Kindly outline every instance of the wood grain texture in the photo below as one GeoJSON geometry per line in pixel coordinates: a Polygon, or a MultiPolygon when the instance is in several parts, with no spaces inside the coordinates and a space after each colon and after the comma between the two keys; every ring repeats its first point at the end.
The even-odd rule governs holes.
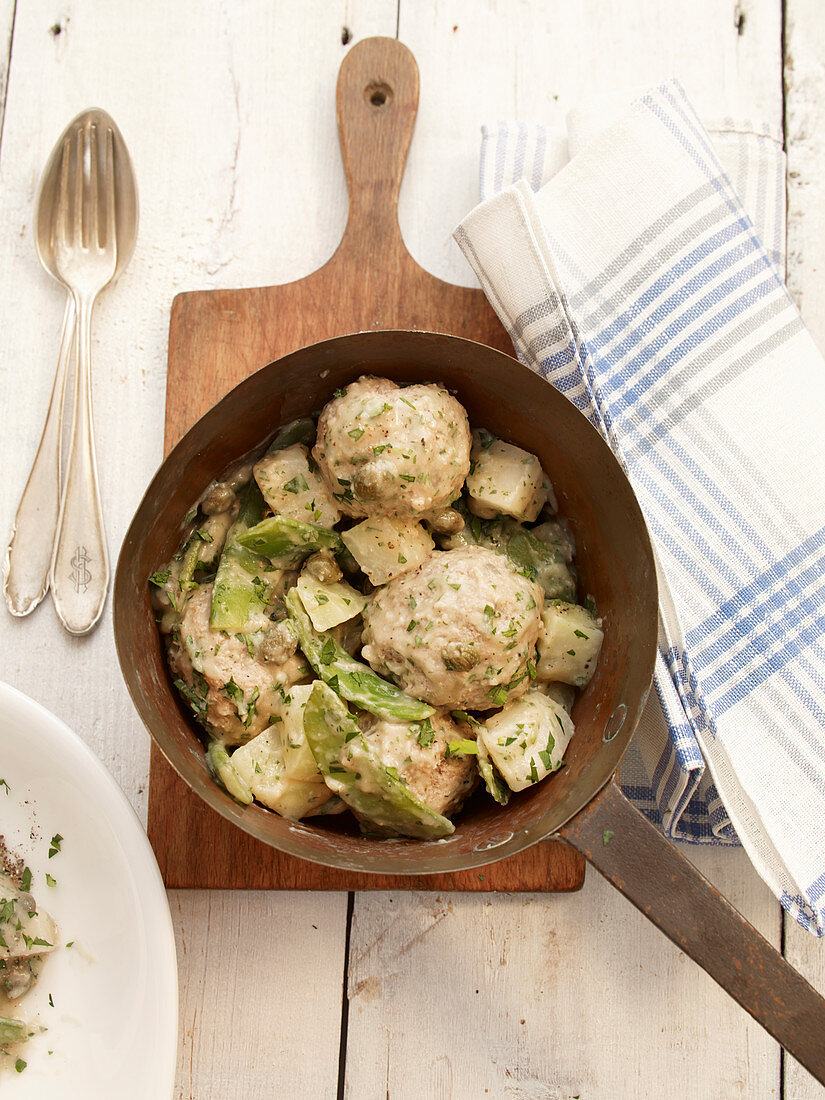
{"type": "MultiPolygon", "coordinates": [[[[478,897],[432,893],[420,894],[356,895],[350,952],[346,1096],[349,1100],[476,1100],[484,1096],[523,1100],[648,1100],[652,1097],[761,1100],[778,1095],[778,1047],[738,1006],[600,877],[590,872],[583,891],[565,896],[505,895],[478,897]]],[[[780,920],[766,887],[754,879],[745,853],[707,849],[695,853],[701,871],[730,895],[732,902],[775,942],[780,920]]]]}
{"type": "MultiPolygon", "coordinates": [[[[820,349],[825,350],[825,67],[825,24],[820,0],[788,0],[786,8],[785,59],[787,175],[788,183],[788,287],[820,349]]],[[[825,940],[813,937],[785,915],[785,956],[819,991],[825,994],[825,940]]],[[[825,1088],[792,1059],[786,1056],[784,1064],[785,1096],[794,1100],[825,1100],[825,1088]]]]}
{"type": "MultiPolygon", "coordinates": [[[[193,287],[240,287],[299,279],[328,260],[341,238],[348,209],[331,105],[340,60],[363,36],[394,33],[400,7],[401,34],[422,68],[421,108],[399,201],[400,230],[415,259],[444,279],[471,284],[472,275],[449,232],[477,200],[479,126],[502,116],[560,122],[579,97],[677,72],[703,111],[733,110],[780,121],[780,0],[591,0],[573,5],[562,0],[338,0],[118,3],[27,1],[18,3],[0,163],[0,291],[7,320],[0,350],[0,404],[9,411],[0,434],[0,518],[8,529],[36,447],[54,367],[63,300],[36,262],[31,235],[32,202],[39,172],[66,120],[95,102],[115,116],[133,153],[140,185],[141,225],[136,254],[119,283],[102,298],[95,321],[95,410],[105,509],[114,551],[162,454],[169,305],[176,292],[193,287]]],[[[495,1096],[533,1100],[578,1094],[570,1082],[591,1081],[582,1098],[777,1098],[781,1090],[777,1046],[595,873],[575,896],[452,896],[452,911],[430,932],[429,894],[357,894],[353,933],[347,1095],[385,1100],[388,1076],[393,1100],[446,1097],[495,1096]]],[[[172,892],[183,1000],[178,1100],[216,1100],[301,1095],[301,1080],[318,1060],[317,1097],[335,1097],[337,1073],[329,1047],[338,1043],[345,910],[336,895],[318,895],[330,920],[318,921],[320,939],[289,938],[295,914],[311,895],[172,892]],[[294,997],[302,1028],[287,1018],[294,997]]],[[[145,821],[150,743],[118,675],[108,618],[89,639],[68,639],[47,604],[25,621],[0,615],[3,677],[56,712],[98,752],[145,821]]],[[[692,860],[775,943],[779,942],[779,908],[741,852],[690,848],[692,860]]],[[[819,0],[787,0],[812,48],[795,54],[796,83],[821,79],[819,0]]],[[[786,932],[790,960],[825,990],[822,943],[791,925],[786,932]]],[[[784,1071],[786,1100],[815,1100],[822,1091],[790,1062],[784,1071]]],[[[825,319],[820,278],[806,283],[812,327],[825,319]]],[[[821,209],[823,171],[808,182],[810,221],[821,209]]],[[[16,5],[0,3],[0,56],[16,5]]],[[[816,128],[809,135],[811,155],[823,150],[816,128]]],[[[805,250],[811,258],[822,241],[812,235],[805,250]]]]}
{"type": "MultiPolygon", "coordinates": [[[[0,438],[0,524],[6,537],[38,443],[56,359],[65,295],[37,263],[31,228],[36,183],[53,144],[70,118],[91,105],[102,105],[116,118],[134,158],[140,193],[140,228],[135,255],[119,281],[102,296],[95,313],[93,380],[96,431],[104,507],[113,559],[135,508],[162,455],[169,306],[176,292],[192,286],[228,286],[299,278],[328,259],[341,237],[348,207],[331,104],[340,60],[361,37],[396,32],[397,0],[302,0],[301,6],[258,0],[208,4],[144,0],[140,4],[1,0],[0,57],[4,61],[14,8],[14,33],[0,156],[0,288],[7,324],[0,351],[0,404],[6,413],[0,438]],[[350,43],[342,44],[342,26],[350,28],[350,43]]],[[[274,894],[250,904],[242,893],[180,895],[178,930],[198,951],[179,951],[182,1021],[177,1096],[201,1100],[235,1100],[272,1095],[274,1080],[282,1095],[335,1096],[347,902],[323,894],[324,918],[311,940],[291,933],[297,905],[291,894],[274,894]],[[296,1066],[295,1050],[311,1034],[315,1066],[296,1066]],[[293,1001],[300,1010],[296,1021],[285,1020],[293,1001]],[[301,1094],[301,1074],[317,1085],[301,1094]]],[[[48,601],[22,621],[0,611],[1,676],[57,714],[98,753],[145,823],[148,799],[149,741],[119,675],[108,606],[101,624],[89,638],[70,638],[60,626],[48,601]]]]}
{"type": "Polygon", "coordinates": [[[478,173],[481,127],[501,119],[540,122],[564,130],[567,111],[590,95],[645,88],[671,76],[678,76],[701,115],[738,114],[782,125],[781,0],[579,0],[575,3],[541,0],[433,0],[423,3],[401,1],[399,38],[411,48],[420,64],[422,89],[419,119],[399,203],[400,228],[413,256],[428,270],[454,282],[477,286],[470,268],[451,236],[452,229],[478,201],[478,173]]]}
{"type": "MultiPolygon", "coordinates": [[[[780,1049],[754,1022],[597,875],[589,872],[582,892],[565,897],[467,898],[414,894],[356,895],[352,941],[346,1094],[353,1098],[495,1097],[612,1100],[733,1096],[761,1100],[780,1096],[780,1049]],[[449,902],[452,910],[434,923],[449,902]]],[[[451,238],[451,229],[477,201],[480,126],[504,117],[563,126],[566,111],[584,97],[677,74],[703,114],[737,113],[782,122],[780,0],[699,0],[689,5],[670,0],[642,4],[635,0],[568,4],[543,0],[434,0],[429,5],[401,2],[400,35],[419,60],[422,84],[420,114],[398,207],[402,233],[414,258],[441,277],[470,285],[473,276],[451,238]]],[[[682,850],[776,946],[780,942],[779,907],[741,852],[685,846],[682,850]]]]}
{"type": "Polygon", "coordinates": [[[169,895],[179,960],[181,1037],[175,1100],[283,1097],[292,1100],[312,1100],[334,1096],[337,1077],[345,938],[339,932],[346,919],[347,895],[267,894],[240,892],[236,895],[174,892],[169,895]],[[299,980],[295,969],[300,960],[305,960],[306,978],[299,980]]]}
{"type": "MultiPolygon", "coordinates": [[[[341,66],[337,88],[337,118],[350,203],[349,215],[342,241],[332,258],[318,271],[297,282],[280,286],[184,293],[175,298],[171,315],[167,385],[166,450],[223,394],[257,368],[298,347],[349,331],[395,328],[422,329],[462,335],[511,353],[512,345],[480,290],[452,286],[426,273],[409,255],[398,228],[397,201],[418,105],[418,70],[411,53],[392,38],[375,38],[356,45],[341,66]]],[[[274,851],[234,828],[199,801],[155,749],[151,759],[148,832],[167,886],[278,889],[365,889],[572,890],[582,887],[584,862],[565,846],[549,842],[481,871],[469,871],[430,880],[423,876],[380,876],[339,872],[274,851]]]]}

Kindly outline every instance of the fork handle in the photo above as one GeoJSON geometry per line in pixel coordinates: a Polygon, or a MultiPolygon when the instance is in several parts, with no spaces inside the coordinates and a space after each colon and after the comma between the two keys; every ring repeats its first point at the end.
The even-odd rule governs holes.
{"type": "Polygon", "coordinates": [[[91,391],[91,321],[94,297],[75,293],[75,304],[77,315],[76,368],[72,429],[67,472],[62,496],[50,578],[54,605],[60,621],[71,634],[82,635],[92,630],[102,615],[109,579],[108,556],[100,497],[95,453],[91,391]]]}
{"type": "Polygon", "coordinates": [[[26,616],[41,602],[47,590],[60,505],[62,420],[65,386],[75,328],[75,308],[73,298],[69,294],[64,315],[57,365],[47,414],[37,453],[16,514],[5,562],[4,577],[4,594],[9,611],[16,616],[26,616]]]}

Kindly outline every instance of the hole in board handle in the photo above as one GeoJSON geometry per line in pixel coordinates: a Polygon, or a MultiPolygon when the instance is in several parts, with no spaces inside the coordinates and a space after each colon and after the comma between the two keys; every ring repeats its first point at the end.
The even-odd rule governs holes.
{"type": "Polygon", "coordinates": [[[372,81],[364,88],[364,96],[367,102],[376,109],[382,109],[391,102],[393,95],[392,88],[384,82],[372,81]]]}

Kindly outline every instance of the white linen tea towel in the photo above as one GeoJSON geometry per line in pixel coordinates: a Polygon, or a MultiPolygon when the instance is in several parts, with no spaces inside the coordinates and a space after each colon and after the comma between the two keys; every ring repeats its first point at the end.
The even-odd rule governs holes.
{"type": "MultiPolygon", "coordinates": [[[[535,192],[524,178],[479,205],[456,230],[457,239],[525,363],[559,388],[598,427],[623,464],[645,513],[657,556],[660,579],[660,644],[652,697],[637,736],[652,795],[668,834],[725,839],[732,827],[762,877],[801,925],[825,935],[825,547],[825,366],[775,268],[783,250],[780,170],[751,188],[770,239],[766,250],[707,133],[677,81],[668,81],[636,99],[601,131],[586,121],[569,137],[573,158],[535,192]]],[[[739,173],[747,183],[749,158],[763,165],[766,158],[731,125],[728,153],[738,148],[739,173]]],[[[539,184],[538,150],[526,131],[521,157],[539,184]]],[[[773,163],[782,158],[768,130],[760,138],[773,144],[773,163]]],[[[506,163],[491,168],[504,182],[506,163]]]]}

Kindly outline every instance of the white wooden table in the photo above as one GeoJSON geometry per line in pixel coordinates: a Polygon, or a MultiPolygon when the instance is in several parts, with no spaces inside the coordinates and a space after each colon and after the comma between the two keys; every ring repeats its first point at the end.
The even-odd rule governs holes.
{"type": "MultiPolygon", "coordinates": [[[[95,327],[95,406],[104,503],[113,555],[161,454],[167,329],[171,298],[179,290],[290,281],[318,267],[334,251],[347,207],[333,115],[337,69],[349,45],[368,35],[397,35],[412,48],[421,69],[421,107],[401,198],[401,226],[413,254],[430,271],[458,283],[473,281],[449,231],[476,199],[480,123],[514,117],[558,122],[581,95],[678,74],[701,113],[746,113],[785,126],[788,150],[790,286],[817,337],[825,344],[825,37],[818,0],[585,0],[171,0],[0,0],[0,87],[4,101],[0,166],[0,299],[4,306],[0,360],[0,531],[5,539],[39,437],[55,361],[64,298],[36,261],[31,230],[34,189],[51,146],[70,117],[87,106],[101,105],[116,117],[132,152],[140,184],[141,228],[135,255],[119,284],[101,299],[95,327]]],[[[296,894],[171,892],[181,985],[179,1098],[465,1098],[784,1097],[803,1100],[825,1095],[724,993],[591,871],[576,895],[296,894]]],[[[110,609],[91,638],[69,638],[47,603],[26,621],[0,614],[1,676],[43,702],[80,733],[103,759],[145,820],[150,743],[123,687],[114,652],[110,609]]],[[[825,947],[787,920],[740,850],[691,850],[700,869],[820,988],[825,989],[825,947]]]]}

